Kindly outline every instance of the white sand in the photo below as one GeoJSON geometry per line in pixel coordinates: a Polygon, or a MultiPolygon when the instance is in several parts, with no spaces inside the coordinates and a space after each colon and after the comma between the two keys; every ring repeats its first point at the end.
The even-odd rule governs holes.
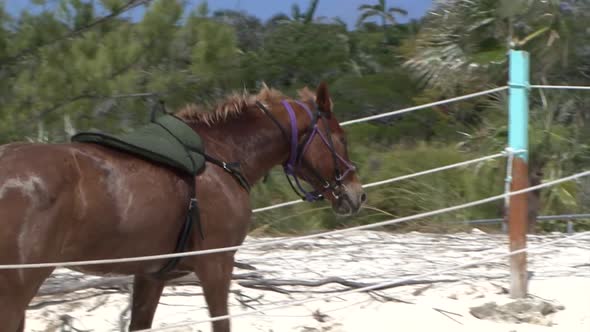
{"type": "MultiPolygon", "coordinates": [[[[492,301],[500,305],[513,301],[505,292],[509,284],[507,258],[436,276],[429,279],[458,279],[458,282],[398,287],[377,293],[412,304],[378,300],[379,296],[364,294],[345,295],[328,301],[317,301],[298,306],[237,318],[232,321],[233,331],[293,331],[302,332],[325,331],[341,332],[358,331],[429,331],[526,332],[547,331],[590,332],[590,237],[556,244],[529,254],[529,271],[533,272],[529,287],[531,298],[565,306],[563,309],[542,318],[550,326],[479,319],[470,314],[470,308],[492,301]]],[[[332,276],[360,282],[377,282],[398,279],[489,257],[489,249],[495,255],[507,252],[506,237],[502,235],[472,234],[437,235],[416,233],[404,234],[389,234],[381,232],[357,232],[350,235],[289,243],[279,246],[239,251],[237,261],[254,265],[265,279],[288,279],[317,280],[332,276]]],[[[73,293],[63,297],[37,298],[34,303],[74,299],[67,302],[48,305],[27,312],[27,331],[57,331],[62,324],[59,317],[66,314],[73,318],[71,324],[77,330],[117,331],[128,322],[129,314],[123,310],[129,305],[129,294],[114,293],[104,294],[106,290],[88,290],[73,293]]],[[[166,287],[154,321],[154,327],[162,327],[207,319],[208,315],[200,287],[194,286],[166,287]]],[[[243,293],[231,295],[231,314],[252,311],[237,300],[254,299],[246,304],[256,309],[267,308],[290,301],[324,295],[308,292],[341,289],[345,287],[332,284],[316,288],[284,287],[285,289],[307,291],[290,295],[241,287],[235,282],[231,289],[243,293]]],[[[166,331],[210,331],[209,323],[205,323],[179,328],[171,328],[166,331]]],[[[557,234],[549,236],[533,236],[529,238],[529,246],[550,241],[563,236],[557,234]]],[[[74,272],[59,270],[57,276],[80,276],[74,272]]],[[[254,242],[268,239],[247,239],[254,242]]],[[[249,272],[237,269],[236,274],[249,272]]]]}

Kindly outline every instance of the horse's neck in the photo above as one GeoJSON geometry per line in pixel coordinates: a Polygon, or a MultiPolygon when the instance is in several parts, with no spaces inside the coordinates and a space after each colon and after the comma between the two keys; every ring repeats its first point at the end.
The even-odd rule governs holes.
{"type": "MultiPolygon", "coordinates": [[[[210,127],[200,125],[197,129],[203,137],[206,148],[206,152],[213,156],[228,162],[240,162],[242,172],[251,184],[256,183],[274,167],[285,162],[290,155],[290,141],[287,141],[278,126],[267,116],[261,113],[254,116],[248,115],[216,124],[210,127]]],[[[291,126],[288,114],[281,107],[271,112],[290,136],[291,126]]],[[[308,125],[307,115],[298,114],[297,124],[299,137],[303,135],[308,125]]]]}

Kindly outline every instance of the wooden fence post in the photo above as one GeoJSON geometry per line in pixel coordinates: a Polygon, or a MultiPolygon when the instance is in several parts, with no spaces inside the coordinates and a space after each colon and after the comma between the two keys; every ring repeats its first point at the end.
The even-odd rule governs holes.
{"type": "MultiPolygon", "coordinates": [[[[507,174],[511,179],[511,191],[516,191],[528,188],[528,116],[529,106],[528,101],[529,79],[529,54],[523,51],[510,50],[509,57],[509,137],[508,145],[514,151],[525,150],[514,155],[512,167],[512,174],[507,174]]],[[[508,228],[510,245],[510,251],[526,248],[526,241],[528,214],[528,204],[527,193],[511,196],[509,206],[508,228]]],[[[527,256],[525,252],[510,256],[510,271],[511,275],[510,294],[511,298],[524,298],[527,294],[528,279],[527,270],[527,256]]]]}

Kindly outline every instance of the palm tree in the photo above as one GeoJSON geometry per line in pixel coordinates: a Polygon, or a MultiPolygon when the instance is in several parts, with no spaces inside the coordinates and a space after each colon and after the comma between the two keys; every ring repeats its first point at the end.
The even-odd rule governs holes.
{"type": "Polygon", "coordinates": [[[291,16],[281,13],[274,15],[269,21],[270,24],[284,23],[291,22],[299,22],[305,24],[309,24],[314,22],[314,16],[316,11],[319,4],[319,0],[310,0],[310,4],[307,10],[303,13],[298,4],[293,4],[291,10],[291,16]]]}
{"type": "Polygon", "coordinates": [[[396,24],[396,20],[393,14],[400,14],[405,16],[409,13],[407,11],[401,8],[395,7],[387,8],[386,0],[379,0],[378,4],[372,5],[364,4],[366,5],[360,5],[358,9],[362,12],[357,22],[357,26],[361,25],[368,19],[373,17],[377,17],[381,18],[381,25],[384,26],[388,23],[392,24],[396,24]]]}
{"type": "MultiPolygon", "coordinates": [[[[452,95],[486,89],[497,84],[506,84],[507,74],[507,53],[509,49],[524,49],[531,54],[531,83],[571,84],[588,82],[582,69],[590,64],[585,46],[590,40],[586,35],[587,21],[583,18],[590,8],[590,3],[571,0],[550,1],[478,0],[448,0],[440,3],[426,18],[405,65],[433,93],[452,95]]],[[[583,112],[590,104],[590,98],[582,94],[553,92],[549,94],[540,89],[531,93],[530,145],[532,156],[529,166],[534,178],[534,171],[541,170],[550,178],[555,177],[563,172],[573,171],[590,163],[585,157],[590,149],[582,139],[590,126],[590,121],[584,119],[583,112]]],[[[572,208],[575,187],[568,184],[543,191],[544,205],[560,204],[572,208]]],[[[497,149],[505,144],[504,129],[506,119],[488,116],[481,139],[490,142],[495,131],[499,137],[497,149]]],[[[501,97],[497,100],[488,100],[485,105],[499,115],[506,111],[506,101],[501,97]]]]}
{"type": "Polygon", "coordinates": [[[452,0],[439,3],[424,20],[424,24],[415,42],[415,46],[408,58],[406,65],[428,86],[443,89],[454,89],[457,83],[463,82],[468,86],[478,89],[485,85],[504,79],[506,72],[497,68],[506,69],[506,54],[510,48],[525,49],[537,58],[531,63],[536,66],[531,72],[542,74],[566,60],[569,47],[570,32],[564,21],[561,7],[552,1],[538,2],[516,2],[512,0],[452,0]],[[474,77],[489,77],[476,86],[472,85],[474,77]]]}

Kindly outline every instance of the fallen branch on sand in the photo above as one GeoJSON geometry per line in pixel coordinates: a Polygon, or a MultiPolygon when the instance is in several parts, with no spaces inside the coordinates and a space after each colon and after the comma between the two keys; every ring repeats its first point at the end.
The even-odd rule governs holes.
{"type": "MultiPolygon", "coordinates": [[[[245,273],[243,274],[235,274],[232,280],[241,280],[237,283],[243,287],[254,289],[274,291],[283,294],[306,292],[311,292],[308,290],[286,289],[285,287],[320,287],[332,283],[339,284],[347,288],[342,289],[319,291],[311,291],[317,293],[330,293],[345,290],[363,288],[375,284],[352,281],[337,277],[331,277],[315,281],[286,279],[282,280],[264,279],[259,273],[245,273]]],[[[103,289],[116,290],[126,294],[129,291],[133,281],[133,276],[125,276],[121,277],[107,277],[98,279],[83,281],[71,281],[65,284],[46,284],[42,286],[37,295],[40,296],[61,295],[88,289],[103,289]]],[[[454,282],[458,279],[440,279],[436,280],[414,280],[397,283],[375,289],[375,291],[380,290],[398,287],[416,285],[454,282]]],[[[200,285],[199,281],[192,273],[169,281],[166,286],[200,285]]]]}
{"type": "MultiPolygon", "coordinates": [[[[57,284],[48,283],[43,285],[38,292],[36,296],[60,295],[88,289],[115,289],[124,292],[128,292],[129,288],[128,288],[133,282],[133,276],[122,276],[120,277],[106,277],[97,279],[82,281],[70,281],[65,285],[61,283],[57,284]]],[[[187,275],[168,281],[166,285],[169,286],[196,285],[200,285],[199,281],[194,274],[187,274],[187,275]]],[[[254,278],[258,278],[260,277],[258,273],[246,273],[242,274],[234,274],[233,279],[238,280],[254,278]]]]}
{"type": "MultiPolygon", "coordinates": [[[[310,292],[307,290],[294,290],[282,288],[281,286],[291,286],[314,287],[318,287],[333,283],[339,284],[346,287],[345,289],[322,291],[322,293],[339,292],[346,290],[362,288],[374,285],[374,283],[365,283],[352,281],[336,277],[331,277],[316,281],[296,280],[278,280],[254,278],[238,282],[240,286],[254,289],[275,291],[279,293],[286,294],[300,292],[310,292]]],[[[427,284],[454,282],[459,281],[456,279],[439,279],[437,280],[413,280],[390,284],[390,285],[373,289],[373,291],[405,286],[427,284]]]]}

